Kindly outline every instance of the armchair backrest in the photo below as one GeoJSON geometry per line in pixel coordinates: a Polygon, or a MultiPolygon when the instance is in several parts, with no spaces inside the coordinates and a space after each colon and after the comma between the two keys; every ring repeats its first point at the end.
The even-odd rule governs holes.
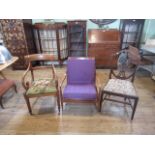
{"type": "Polygon", "coordinates": [[[95,62],[95,58],[90,58],[80,57],[76,58],[70,57],[69,59],[68,57],[67,66],[67,83],[70,84],[95,84],[96,71],[95,62]]]}
{"type": "Polygon", "coordinates": [[[26,69],[31,71],[32,78],[34,81],[34,77],[33,70],[38,70],[43,69],[43,70],[48,68],[52,69],[52,71],[53,79],[55,76],[55,70],[53,64],[52,66],[52,62],[51,65],[44,65],[44,63],[43,63],[38,66],[39,65],[33,66],[33,62],[45,62],[50,61],[48,62],[52,61],[51,62],[56,60],[55,56],[51,54],[31,54],[33,55],[29,55],[25,56],[25,58],[27,61],[29,65],[28,64],[28,69],[26,69]]]}

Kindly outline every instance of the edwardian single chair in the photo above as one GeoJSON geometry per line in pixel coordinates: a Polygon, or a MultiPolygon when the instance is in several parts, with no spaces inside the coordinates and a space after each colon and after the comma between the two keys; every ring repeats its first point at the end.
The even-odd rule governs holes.
{"type": "Polygon", "coordinates": [[[81,103],[94,103],[99,109],[100,91],[97,89],[96,84],[96,74],[95,59],[93,58],[85,58],[81,57],[77,58],[70,57],[67,62],[67,73],[62,81],[62,82],[60,85],[61,102],[62,110],[63,108],[63,103],[65,102],[69,103],[68,102],[74,103],[72,102],[81,103]],[[63,84],[66,78],[67,78],[67,83],[63,90],[62,91],[63,84]]]}
{"type": "MultiPolygon", "coordinates": [[[[59,90],[58,79],[57,79],[54,66],[50,63],[48,66],[46,63],[51,62],[55,60],[55,58],[53,55],[49,54],[32,54],[34,55],[29,55],[25,57],[29,64],[27,69],[23,76],[22,81],[23,86],[25,89],[24,95],[27,105],[28,109],[30,114],[32,114],[31,106],[30,103],[29,98],[39,97],[46,96],[56,96],[57,98],[57,100],[58,110],[60,114],[60,107],[59,90]],[[50,69],[50,71],[49,73],[51,74],[50,78],[46,78],[34,77],[34,71],[39,70],[47,70],[45,69],[50,69]],[[29,70],[31,73],[31,81],[26,81],[26,75],[27,77],[29,70]],[[33,66],[34,62],[39,62],[41,66],[34,65],[33,66]]],[[[47,73],[43,73],[44,75],[47,73]]]]}
{"type": "Polygon", "coordinates": [[[126,105],[130,105],[132,109],[131,120],[133,120],[136,109],[138,102],[139,98],[136,92],[135,88],[133,84],[137,67],[140,61],[140,56],[137,55],[137,56],[134,55],[132,49],[127,49],[129,50],[125,50],[126,55],[127,53],[127,58],[126,63],[121,65],[119,63],[118,65],[119,69],[114,71],[113,69],[110,70],[109,79],[109,80],[105,86],[102,91],[101,97],[100,108],[100,112],[102,107],[102,102],[106,100],[114,102],[122,103],[126,105]]]}

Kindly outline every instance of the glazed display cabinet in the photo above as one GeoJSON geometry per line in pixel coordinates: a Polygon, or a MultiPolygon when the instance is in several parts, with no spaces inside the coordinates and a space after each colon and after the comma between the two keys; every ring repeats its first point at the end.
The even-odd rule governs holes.
{"type": "Polygon", "coordinates": [[[59,63],[59,65],[62,65],[63,61],[67,59],[68,57],[68,52],[67,35],[67,25],[64,23],[54,23],[56,24],[48,23],[36,23],[34,26],[34,31],[35,41],[38,53],[44,53],[51,54],[55,55],[56,61],[60,62],[59,63]]]}
{"type": "Polygon", "coordinates": [[[80,20],[77,20],[73,21],[68,21],[68,40],[69,52],[69,56],[86,56],[86,21],[80,20]]]}
{"type": "Polygon", "coordinates": [[[13,65],[13,69],[25,69],[27,65],[25,61],[24,56],[30,54],[34,53],[36,51],[36,47],[34,41],[33,28],[31,19],[24,19],[26,20],[20,19],[2,19],[0,20],[1,26],[1,32],[3,36],[3,41],[5,45],[9,50],[13,56],[18,56],[19,58],[19,60],[14,64],[13,65]]]}
{"type": "Polygon", "coordinates": [[[120,23],[121,39],[121,47],[122,49],[128,47],[128,45],[131,45],[135,47],[139,48],[141,37],[144,25],[145,20],[143,19],[122,19],[120,23]]]}

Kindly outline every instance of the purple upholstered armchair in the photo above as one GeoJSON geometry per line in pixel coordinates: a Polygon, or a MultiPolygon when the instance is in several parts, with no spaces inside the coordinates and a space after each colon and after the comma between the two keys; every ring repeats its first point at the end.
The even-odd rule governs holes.
{"type": "Polygon", "coordinates": [[[67,65],[67,73],[64,78],[60,86],[61,100],[61,105],[63,110],[63,103],[66,102],[81,102],[79,103],[83,102],[92,103],[96,104],[97,107],[99,111],[99,109],[100,91],[97,90],[96,83],[96,74],[95,59],[93,58],[85,58],[81,57],[77,58],[70,57],[68,60],[67,65]],[[62,89],[63,83],[66,78],[67,78],[67,83],[63,90],[62,89]]]}

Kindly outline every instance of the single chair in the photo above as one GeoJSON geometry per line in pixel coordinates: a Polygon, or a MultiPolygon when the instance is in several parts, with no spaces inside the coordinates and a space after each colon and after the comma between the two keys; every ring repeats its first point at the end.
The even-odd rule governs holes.
{"type": "Polygon", "coordinates": [[[84,57],[74,58],[72,57],[68,59],[67,64],[67,73],[62,81],[61,85],[60,86],[61,102],[62,110],[63,108],[63,103],[65,102],[69,103],[68,102],[74,103],[72,102],[92,103],[96,104],[97,108],[99,108],[99,101],[100,99],[99,94],[100,94],[98,89],[97,91],[96,82],[96,74],[95,59],[93,58],[82,58],[84,57]],[[66,78],[67,78],[67,83],[63,90],[62,91],[63,84],[66,78]]]}
{"type": "MultiPolygon", "coordinates": [[[[55,60],[55,58],[53,55],[49,54],[32,54],[34,55],[29,55],[25,57],[29,64],[27,69],[23,76],[22,81],[23,86],[25,89],[24,95],[27,105],[30,114],[32,114],[32,112],[31,107],[29,99],[32,98],[36,97],[49,96],[56,96],[57,98],[57,100],[58,110],[60,114],[60,107],[59,90],[58,79],[57,79],[54,67],[51,63],[48,65],[45,63],[51,62],[55,60]],[[50,70],[51,78],[42,78],[34,77],[34,71],[39,70],[47,70],[45,69],[50,69],[50,70]],[[31,73],[31,81],[26,81],[26,78],[28,75],[29,70],[31,73]],[[40,66],[34,65],[35,62],[39,62],[40,66]],[[47,65],[44,65],[45,64],[47,65]]],[[[45,74],[44,72],[43,74],[45,74]]]]}
{"type": "Polygon", "coordinates": [[[135,76],[136,70],[139,60],[139,58],[135,59],[135,57],[132,57],[132,51],[130,50],[126,50],[124,54],[123,52],[123,57],[121,58],[120,55],[118,60],[121,60],[122,58],[122,62],[126,59],[126,63],[127,64],[120,64],[118,61],[118,70],[115,71],[111,69],[110,72],[109,76],[109,80],[103,89],[102,92],[101,96],[100,109],[101,111],[102,103],[102,102],[106,100],[114,102],[122,103],[126,105],[130,105],[132,109],[131,120],[133,120],[136,109],[138,102],[139,98],[136,92],[135,88],[133,84],[135,76]],[[124,56],[127,54],[127,57],[124,56]]]}

